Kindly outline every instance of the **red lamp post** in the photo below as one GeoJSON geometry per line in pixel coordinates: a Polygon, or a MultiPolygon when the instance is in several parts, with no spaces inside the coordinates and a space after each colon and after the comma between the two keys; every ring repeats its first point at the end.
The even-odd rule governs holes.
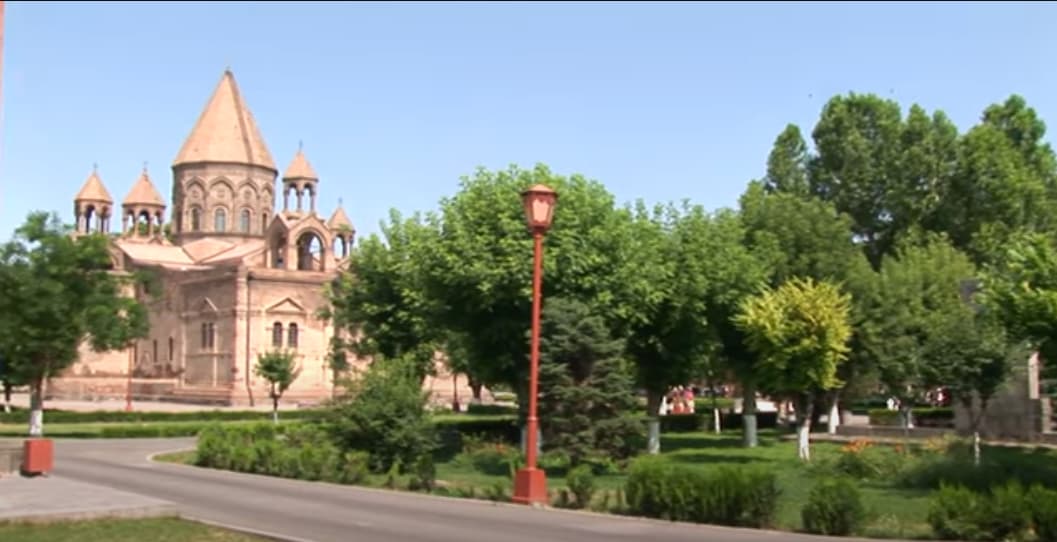
{"type": "Polygon", "coordinates": [[[520,504],[544,504],[548,502],[545,471],[537,468],[538,428],[537,407],[540,331],[543,236],[551,226],[554,210],[557,200],[557,193],[545,185],[535,185],[521,194],[527,223],[533,235],[534,245],[533,301],[532,308],[530,359],[530,373],[529,377],[526,458],[526,465],[516,473],[515,479],[513,501],[520,504]]]}

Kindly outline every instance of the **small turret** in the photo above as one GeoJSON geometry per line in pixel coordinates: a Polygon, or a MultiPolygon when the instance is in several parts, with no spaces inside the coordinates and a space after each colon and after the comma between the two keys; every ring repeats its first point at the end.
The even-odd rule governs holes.
{"type": "Polygon", "coordinates": [[[142,172],[123,202],[123,233],[128,236],[135,237],[153,237],[157,234],[161,233],[165,209],[164,201],[151,181],[145,164],[142,172]]]}
{"type": "Polygon", "coordinates": [[[355,230],[351,222],[343,208],[342,202],[340,198],[337,207],[327,222],[328,229],[332,232],[333,238],[340,241],[340,252],[335,249],[335,256],[341,259],[345,258],[350,254],[353,244],[355,236],[355,230]]]}
{"type": "Polygon", "coordinates": [[[93,170],[74,199],[77,234],[104,233],[109,232],[109,222],[113,200],[98,175],[97,167],[93,165],[93,170]]]}
{"type": "Polygon", "coordinates": [[[283,212],[289,212],[289,195],[292,190],[296,197],[296,208],[295,212],[299,213],[303,211],[303,197],[307,191],[309,198],[309,212],[314,214],[319,179],[314,169],[308,161],[303,152],[301,145],[283,176],[283,212]]]}

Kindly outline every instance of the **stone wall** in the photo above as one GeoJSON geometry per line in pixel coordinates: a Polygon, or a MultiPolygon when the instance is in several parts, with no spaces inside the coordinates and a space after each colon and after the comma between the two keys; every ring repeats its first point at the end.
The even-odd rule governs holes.
{"type": "MultiPolygon", "coordinates": [[[[979,424],[979,431],[982,438],[1010,440],[1035,441],[1050,424],[1043,422],[1044,398],[1040,397],[1038,374],[1039,369],[1037,356],[1033,356],[1027,362],[1015,368],[1007,381],[989,402],[979,424]]],[[[955,427],[960,434],[968,434],[972,432],[972,416],[979,414],[981,406],[979,399],[974,398],[970,409],[959,402],[954,403],[955,427]]]]}

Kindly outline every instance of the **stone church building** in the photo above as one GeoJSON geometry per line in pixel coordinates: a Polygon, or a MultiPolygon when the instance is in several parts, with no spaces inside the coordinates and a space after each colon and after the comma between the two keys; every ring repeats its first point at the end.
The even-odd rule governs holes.
{"type": "MultiPolygon", "coordinates": [[[[147,286],[137,287],[136,296],[149,308],[150,334],[126,350],[95,354],[85,346],[77,363],[48,384],[47,397],[84,399],[125,398],[224,404],[267,403],[267,383],[254,374],[258,353],[283,349],[294,353],[302,372],[283,399],[313,404],[334,394],[333,375],[327,363],[329,341],[335,330],[315,315],[326,303],[324,287],[344,269],[355,238],[355,229],[340,204],[326,219],[317,208],[320,178],[300,148],[281,175],[230,69],[223,76],[172,163],[171,199],[167,204],[145,167],[118,208],[97,172],[93,171],[74,200],[77,234],[110,233],[114,272],[143,272],[153,278],[147,286]],[[118,218],[120,233],[112,232],[112,219],[118,218]]],[[[462,377],[457,380],[438,363],[438,377],[425,383],[438,401],[451,401],[452,392],[469,399],[470,391],[462,377]]]]}

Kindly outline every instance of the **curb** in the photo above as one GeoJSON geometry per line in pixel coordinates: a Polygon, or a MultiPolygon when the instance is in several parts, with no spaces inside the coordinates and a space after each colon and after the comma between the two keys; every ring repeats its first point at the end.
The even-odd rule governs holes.
{"type": "Polygon", "coordinates": [[[315,542],[314,540],[283,535],[267,531],[258,530],[210,520],[202,519],[192,515],[182,514],[179,518],[189,521],[234,532],[250,535],[272,541],[277,542],[315,542]]]}
{"type": "Polygon", "coordinates": [[[139,519],[169,517],[181,517],[177,506],[172,504],[164,504],[114,509],[88,510],[69,512],[61,512],[21,515],[8,517],[0,516],[0,523],[45,523],[107,519],[139,519]]]}

